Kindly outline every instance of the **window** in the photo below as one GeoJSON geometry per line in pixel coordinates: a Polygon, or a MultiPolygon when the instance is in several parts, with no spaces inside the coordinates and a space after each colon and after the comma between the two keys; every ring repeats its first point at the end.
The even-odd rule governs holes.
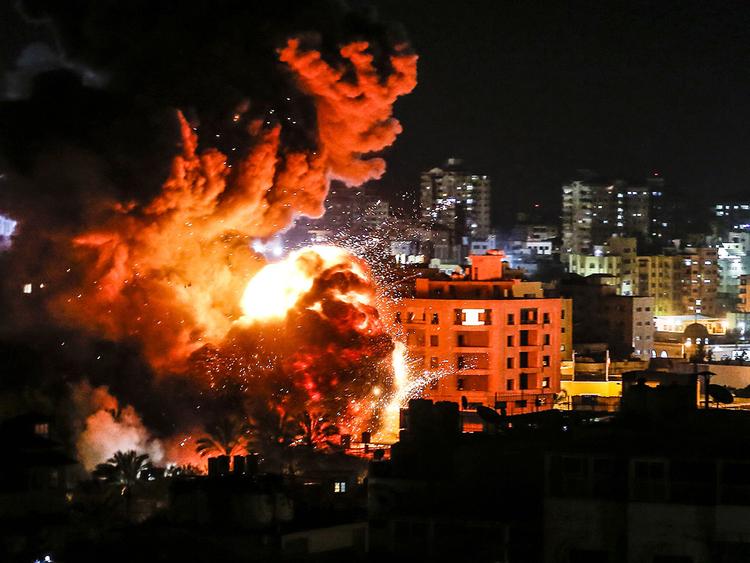
{"type": "Polygon", "coordinates": [[[439,336],[437,335],[430,335],[430,346],[431,346],[435,347],[439,345],[439,336]]]}
{"type": "Polygon", "coordinates": [[[431,324],[435,325],[439,324],[439,317],[438,313],[433,313],[431,319],[431,324]]]}
{"type": "Polygon", "coordinates": [[[439,361],[438,357],[430,357],[430,367],[431,369],[435,369],[438,368],[439,362],[439,361]]]}
{"type": "Polygon", "coordinates": [[[509,391],[513,391],[514,387],[514,381],[513,379],[510,379],[506,380],[506,390],[509,391]]]}
{"type": "Polygon", "coordinates": [[[544,336],[543,341],[544,345],[550,345],[551,341],[551,335],[549,334],[544,334],[544,336]]]}
{"type": "Polygon", "coordinates": [[[562,352],[566,351],[566,346],[563,344],[561,344],[560,349],[561,353],[562,352]]]}
{"type": "Polygon", "coordinates": [[[520,366],[521,368],[525,368],[529,367],[529,353],[527,352],[521,352],[520,355],[520,366]]]}
{"type": "Polygon", "coordinates": [[[561,312],[561,319],[565,320],[565,309],[562,309],[561,312]]]}
{"type": "Polygon", "coordinates": [[[530,345],[529,336],[529,332],[531,331],[525,330],[521,330],[520,335],[520,345],[522,346],[526,346],[530,345]]]}
{"type": "Polygon", "coordinates": [[[395,314],[395,318],[394,320],[396,324],[401,324],[402,322],[401,316],[401,312],[396,312],[395,314]]]}
{"type": "Polygon", "coordinates": [[[462,378],[458,378],[457,381],[457,390],[459,390],[459,391],[464,389],[464,379],[462,378]]]}
{"type": "Polygon", "coordinates": [[[535,308],[525,308],[521,310],[521,324],[536,324],[538,316],[538,310],[535,308]]]}
{"type": "Polygon", "coordinates": [[[338,481],[334,482],[334,493],[345,493],[346,491],[346,481],[338,481]]]}
{"type": "Polygon", "coordinates": [[[34,425],[34,432],[35,434],[40,436],[47,437],[49,433],[49,427],[48,423],[38,423],[34,425]]]}
{"type": "Polygon", "coordinates": [[[506,368],[511,369],[513,369],[514,365],[514,358],[510,357],[509,356],[506,360],[506,368]]]}
{"type": "Polygon", "coordinates": [[[509,313],[507,316],[507,324],[509,325],[513,325],[514,323],[514,315],[513,313],[509,313]]]}
{"type": "Polygon", "coordinates": [[[511,347],[514,346],[514,336],[512,335],[508,335],[506,339],[507,346],[511,347]]]}
{"type": "Polygon", "coordinates": [[[549,355],[545,355],[544,357],[543,355],[543,366],[545,367],[549,367],[550,365],[550,357],[549,355]]]}
{"type": "Polygon", "coordinates": [[[548,312],[544,312],[546,313],[543,313],[543,323],[545,324],[549,324],[550,322],[550,315],[548,312]]]}
{"type": "Polygon", "coordinates": [[[525,373],[521,373],[520,376],[519,382],[519,386],[521,390],[525,390],[529,388],[528,376],[529,375],[525,373]]]}
{"type": "Polygon", "coordinates": [[[544,379],[543,377],[542,387],[545,388],[549,388],[550,386],[550,379],[549,377],[545,377],[544,379]]]}

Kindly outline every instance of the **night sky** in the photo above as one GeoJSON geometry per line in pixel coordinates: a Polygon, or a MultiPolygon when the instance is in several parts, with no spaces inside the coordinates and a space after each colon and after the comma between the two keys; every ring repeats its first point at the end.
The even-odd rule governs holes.
{"type": "Polygon", "coordinates": [[[552,218],[558,214],[561,182],[580,168],[592,168],[604,174],[640,178],[654,170],[661,172],[672,192],[693,197],[747,192],[750,171],[748,122],[750,117],[750,2],[521,2],[408,0],[379,0],[382,18],[403,21],[421,59],[418,89],[398,103],[396,111],[405,128],[391,154],[388,186],[414,186],[420,169],[430,168],[452,153],[492,175],[495,217],[504,222],[515,210],[527,208],[533,199],[544,203],[552,218]]]}
{"type": "MultiPolygon", "coordinates": [[[[414,93],[397,102],[396,113],[405,131],[387,154],[390,169],[379,188],[387,193],[417,189],[419,171],[439,164],[449,155],[461,156],[476,170],[493,176],[495,218],[505,224],[516,212],[540,201],[550,219],[558,215],[560,184],[579,168],[591,168],[607,175],[641,178],[652,171],[660,171],[673,195],[705,198],[746,192],[750,173],[748,122],[750,118],[748,52],[750,41],[750,4],[746,2],[524,2],[419,0],[375,0],[382,20],[401,22],[420,57],[419,84],[414,93]]],[[[23,45],[32,40],[50,40],[51,35],[12,16],[9,2],[0,10],[0,66],[10,68],[23,45]]]]}

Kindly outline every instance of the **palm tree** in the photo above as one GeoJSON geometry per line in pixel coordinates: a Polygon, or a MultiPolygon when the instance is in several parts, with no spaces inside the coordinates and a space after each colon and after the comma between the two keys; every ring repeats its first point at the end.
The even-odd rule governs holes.
{"type": "Polygon", "coordinates": [[[133,449],[125,452],[119,451],[105,462],[97,465],[93,472],[93,476],[105,482],[120,485],[124,494],[138,483],[152,467],[148,454],[138,454],[133,449]]]}
{"type": "Polygon", "coordinates": [[[152,467],[148,454],[138,454],[133,449],[125,452],[119,451],[105,462],[97,465],[93,472],[94,477],[103,481],[120,487],[120,496],[125,497],[125,511],[127,519],[131,520],[131,501],[134,488],[141,482],[152,467]]]}
{"type": "Polygon", "coordinates": [[[295,438],[294,445],[305,446],[315,449],[328,450],[337,444],[332,437],[339,435],[339,429],[326,415],[318,413],[312,413],[305,411],[301,416],[299,420],[299,433],[295,438]]]}
{"type": "Polygon", "coordinates": [[[196,452],[203,457],[210,455],[224,455],[228,456],[244,454],[247,453],[247,436],[249,429],[247,423],[234,418],[228,418],[223,420],[214,427],[213,430],[197,440],[196,452]]]}

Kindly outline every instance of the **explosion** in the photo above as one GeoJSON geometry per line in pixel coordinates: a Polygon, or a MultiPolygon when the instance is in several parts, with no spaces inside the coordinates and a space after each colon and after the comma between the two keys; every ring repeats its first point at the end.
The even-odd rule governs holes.
{"type": "MultiPolygon", "coordinates": [[[[331,179],[353,186],[381,177],[386,168],[383,159],[373,155],[393,143],[402,128],[392,114],[394,101],[416,87],[416,58],[403,43],[392,46],[387,56],[361,39],[342,45],[334,56],[312,48],[309,36],[288,38],[276,52],[278,66],[305,97],[315,115],[305,120],[270,104],[259,108],[250,98],[233,105],[230,115],[231,134],[198,135],[204,124],[188,111],[176,113],[180,136],[179,151],[159,192],[145,200],[101,197],[85,229],[53,232],[54,245],[67,240],[65,275],[49,276],[45,281],[48,309],[58,324],[117,342],[135,342],[156,374],[179,374],[187,382],[209,390],[235,389],[281,417],[325,412],[347,433],[373,429],[379,426],[381,406],[393,396],[393,379],[389,362],[394,343],[378,316],[378,290],[367,264],[340,247],[311,247],[294,252],[280,262],[269,264],[252,246],[287,229],[298,216],[320,217],[331,179]],[[308,141],[298,143],[301,128],[308,141]]],[[[102,427],[117,421],[103,411],[90,420],[102,427]]]]}
{"type": "MultiPolygon", "coordinates": [[[[298,40],[291,40],[279,54],[317,104],[320,142],[316,152],[292,152],[281,145],[282,126],[251,122],[247,133],[256,135],[255,145],[234,164],[228,156],[213,147],[199,153],[197,134],[180,114],[183,151],[175,160],[161,194],[142,208],[132,202],[114,205],[115,215],[104,228],[75,237],[75,245],[95,251],[95,266],[86,269],[81,289],[57,308],[79,325],[93,324],[111,338],[135,337],[142,341],[146,355],[157,369],[173,368],[206,343],[220,344],[241,314],[240,303],[247,308],[248,292],[242,297],[245,285],[262,264],[262,258],[251,251],[249,242],[254,238],[271,236],[289,226],[295,215],[320,216],[330,177],[342,179],[354,185],[380,176],[384,171],[381,159],[368,159],[363,156],[391,144],[401,127],[389,112],[396,97],[411,90],[415,84],[416,57],[404,54],[392,56],[393,73],[384,83],[378,79],[364,42],[341,48],[342,59],[350,62],[357,78],[352,82],[343,78],[344,70],[331,68],[316,51],[301,52],[298,40]]],[[[285,272],[266,271],[258,283],[285,272]]]]}
{"type": "MultiPolygon", "coordinates": [[[[242,321],[259,321],[284,318],[289,310],[311,289],[317,276],[324,271],[338,264],[344,266],[352,257],[344,249],[328,246],[315,246],[294,252],[287,260],[266,266],[253,276],[244,291],[241,302],[243,313],[242,321]]],[[[355,260],[347,265],[353,275],[366,284],[371,280],[355,260]]],[[[337,299],[349,303],[358,302],[364,305],[367,298],[355,293],[342,293],[337,295],[337,299]]],[[[322,304],[318,302],[311,306],[318,311],[322,311],[322,304]]]]}

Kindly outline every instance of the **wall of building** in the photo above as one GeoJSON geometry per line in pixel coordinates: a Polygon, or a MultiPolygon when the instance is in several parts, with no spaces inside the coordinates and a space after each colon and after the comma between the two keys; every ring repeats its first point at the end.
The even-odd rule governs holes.
{"type": "Polygon", "coordinates": [[[507,396],[514,412],[531,412],[536,410],[535,397],[545,395],[551,396],[559,390],[560,373],[562,304],[560,299],[484,299],[417,298],[401,300],[394,320],[401,323],[410,355],[420,367],[434,374],[436,382],[425,390],[425,397],[435,400],[459,402],[465,397],[465,402],[493,407],[507,396]],[[518,394],[527,395],[526,399],[517,398],[518,394]]]}

